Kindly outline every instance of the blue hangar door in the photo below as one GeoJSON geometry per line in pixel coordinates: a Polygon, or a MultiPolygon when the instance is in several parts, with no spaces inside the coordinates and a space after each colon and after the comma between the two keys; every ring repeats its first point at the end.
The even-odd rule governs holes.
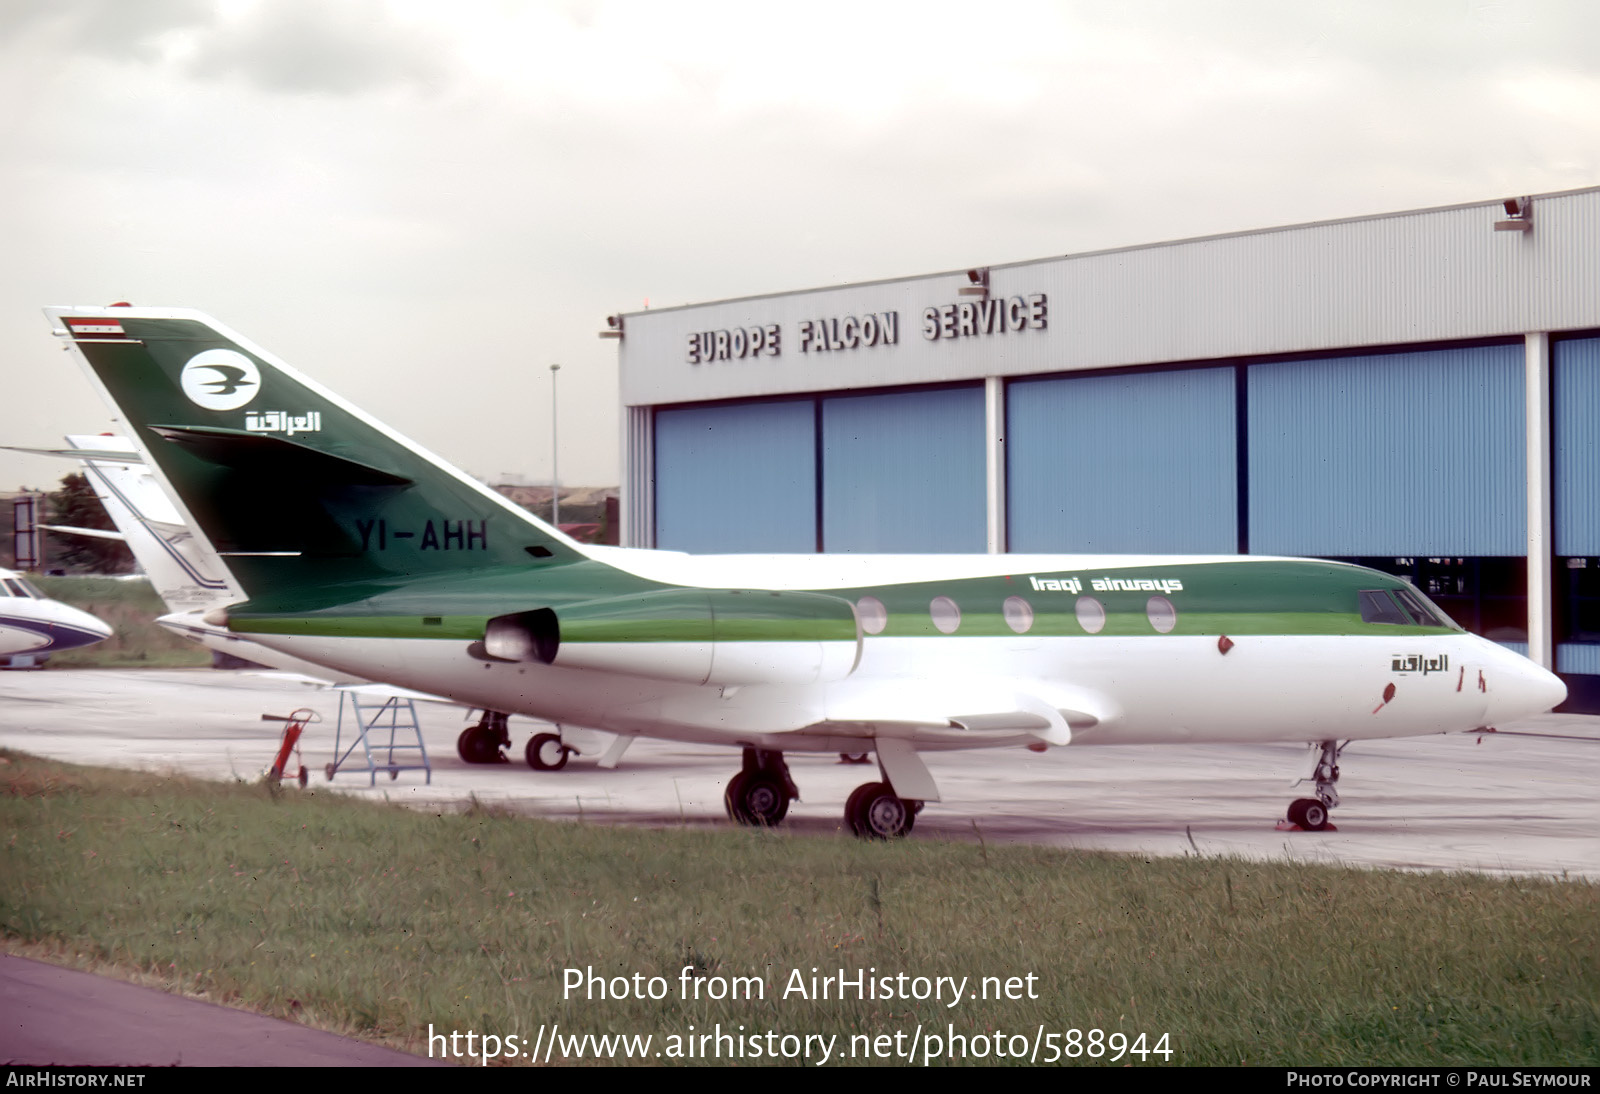
{"type": "Polygon", "coordinates": [[[1526,529],[1524,351],[1520,344],[1474,347],[1251,365],[1248,371],[1249,546],[1252,553],[1328,557],[1350,560],[1406,576],[1436,599],[1464,627],[1526,652],[1526,529]]]}
{"type": "Polygon", "coordinates": [[[1235,369],[1228,367],[1013,381],[1007,388],[1007,434],[1008,547],[1012,552],[1173,553],[1233,554],[1238,547],[1235,369]]]}
{"type": "Polygon", "coordinates": [[[1600,337],[1556,341],[1552,347],[1553,503],[1554,509],[1556,670],[1567,679],[1571,696],[1564,709],[1600,711],[1600,337]]]}
{"type": "Polygon", "coordinates": [[[816,551],[816,507],[815,406],[812,399],[721,406],[662,409],[655,413],[655,543],[658,548],[700,553],[795,553],[816,551]]]}

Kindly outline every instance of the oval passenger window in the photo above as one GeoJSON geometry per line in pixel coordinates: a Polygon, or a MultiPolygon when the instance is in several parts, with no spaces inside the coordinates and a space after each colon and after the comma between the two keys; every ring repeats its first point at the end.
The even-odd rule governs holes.
{"type": "Polygon", "coordinates": [[[1004,620],[1012,631],[1019,634],[1027,633],[1033,624],[1034,618],[1033,610],[1026,599],[1014,595],[1005,600],[1003,606],[1004,620]]]}
{"type": "Polygon", "coordinates": [[[1076,601],[1075,614],[1079,624],[1088,634],[1098,634],[1103,628],[1106,621],[1106,613],[1103,605],[1094,597],[1082,596],[1076,601]]]}
{"type": "Polygon", "coordinates": [[[857,603],[857,613],[862,629],[866,634],[873,635],[881,633],[886,627],[888,616],[886,608],[882,601],[872,596],[864,596],[857,603]]]}
{"type": "Polygon", "coordinates": [[[930,614],[934,625],[942,634],[953,634],[960,626],[961,614],[958,605],[949,597],[941,596],[934,599],[930,604],[930,614]]]}
{"type": "Polygon", "coordinates": [[[1152,627],[1159,633],[1169,633],[1175,628],[1177,615],[1175,607],[1166,597],[1156,596],[1150,598],[1147,603],[1147,617],[1152,627]]]}

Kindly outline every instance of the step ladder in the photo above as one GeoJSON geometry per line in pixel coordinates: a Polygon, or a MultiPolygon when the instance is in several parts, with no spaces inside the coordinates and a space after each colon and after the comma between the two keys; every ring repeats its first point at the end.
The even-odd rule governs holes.
{"type": "Polygon", "coordinates": [[[425,771],[427,783],[431,785],[431,766],[423,740],[414,700],[390,696],[381,703],[363,702],[355,691],[341,691],[334,752],[336,759],[323,769],[330,782],[340,770],[360,770],[363,757],[370,786],[375,786],[378,772],[387,772],[392,780],[397,779],[401,771],[420,770],[425,771]],[[347,701],[350,708],[350,719],[354,724],[351,743],[343,747],[347,701]],[[351,760],[358,746],[362,749],[362,757],[351,760]],[[381,740],[387,731],[387,744],[381,740]]]}

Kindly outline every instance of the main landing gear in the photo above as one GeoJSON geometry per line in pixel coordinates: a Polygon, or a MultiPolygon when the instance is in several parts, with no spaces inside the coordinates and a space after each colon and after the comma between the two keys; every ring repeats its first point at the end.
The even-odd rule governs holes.
{"type": "Polygon", "coordinates": [[[525,759],[531,769],[542,771],[556,771],[564,768],[570,755],[578,750],[564,743],[559,734],[541,733],[531,737],[525,748],[525,759]]]}
{"type": "Polygon", "coordinates": [[[853,792],[847,801],[845,809],[845,820],[852,833],[862,839],[891,839],[906,836],[912,829],[916,815],[922,811],[923,801],[901,799],[888,782],[877,782],[862,785],[853,792]]]}
{"type": "MultiPolygon", "coordinates": [[[[800,796],[781,752],[747,748],[743,752],[743,767],[727,784],[724,799],[728,816],[739,824],[767,827],[776,825],[783,820],[792,801],[799,800],[800,796]]],[[[845,807],[845,823],[852,833],[863,839],[890,839],[904,836],[911,831],[916,816],[923,808],[923,801],[901,798],[887,780],[865,784],[852,793],[845,807]]]]}
{"type": "Polygon", "coordinates": [[[743,768],[729,782],[725,791],[725,806],[728,816],[737,823],[755,826],[772,826],[780,823],[786,814],[791,801],[799,800],[800,796],[781,752],[744,748],[743,753],[743,768]]]}
{"type": "Polygon", "coordinates": [[[1335,785],[1340,777],[1338,759],[1348,741],[1342,746],[1335,740],[1326,740],[1320,743],[1320,751],[1312,775],[1297,782],[1312,782],[1315,786],[1316,798],[1298,798],[1290,804],[1287,813],[1288,822],[1306,831],[1322,831],[1330,828],[1329,813],[1340,801],[1335,785]]]}
{"type": "Polygon", "coordinates": [[[509,763],[502,750],[511,744],[507,727],[508,715],[503,712],[484,710],[479,722],[462,731],[457,740],[458,755],[469,764],[509,763]]]}

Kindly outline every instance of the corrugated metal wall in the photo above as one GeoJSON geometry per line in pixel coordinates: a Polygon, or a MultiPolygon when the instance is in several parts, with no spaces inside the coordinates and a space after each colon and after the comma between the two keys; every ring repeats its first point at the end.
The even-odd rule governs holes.
{"type": "Polygon", "coordinates": [[[1555,341],[1552,350],[1553,481],[1555,554],[1559,556],[1600,556],[1600,338],[1555,341]]]}
{"type": "Polygon", "coordinates": [[[1235,371],[1227,368],[1011,382],[1007,387],[1008,545],[1015,552],[1232,553],[1237,549],[1235,371]]]}
{"type": "Polygon", "coordinates": [[[1600,188],[1535,197],[1531,232],[1496,232],[1493,224],[1506,216],[1498,201],[1172,242],[995,266],[990,270],[992,299],[1048,297],[1047,325],[975,337],[924,337],[923,310],[961,303],[966,271],[631,313],[620,346],[622,403],[658,405],[741,397],[968,380],[987,375],[1014,377],[1078,370],[1515,336],[1531,331],[1587,330],[1600,326],[1600,188]],[[893,312],[899,319],[894,341],[825,352],[802,352],[801,323],[893,312]],[[686,354],[690,334],[770,328],[780,333],[779,353],[695,363],[686,354]]]}
{"type": "Polygon", "coordinates": [[[986,546],[985,495],[984,394],[980,386],[826,399],[822,400],[823,524],[824,551],[835,552],[919,553],[982,553],[986,546]]]}
{"type": "Polygon", "coordinates": [[[1249,466],[1250,546],[1253,553],[1349,556],[1416,555],[1512,556],[1526,554],[1525,435],[1522,346],[1517,345],[1256,365],[1249,369],[1249,466]]]}
{"type": "Polygon", "coordinates": [[[655,420],[655,546],[699,553],[815,552],[816,544],[815,403],[810,399],[731,406],[659,410],[655,420]]]}

